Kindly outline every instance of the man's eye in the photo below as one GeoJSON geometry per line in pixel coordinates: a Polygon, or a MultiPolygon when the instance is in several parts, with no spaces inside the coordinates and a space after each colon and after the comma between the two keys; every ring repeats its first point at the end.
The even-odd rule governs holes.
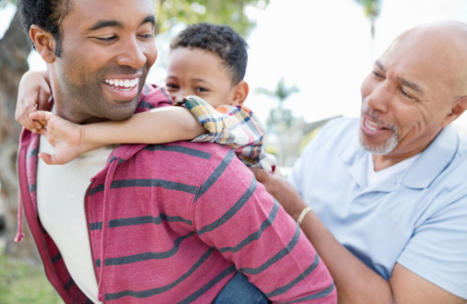
{"type": "Polygon", "coordinates": [[[374,71],[372,72],[375,77],[379,78],[383,78],[383,75],[376,71],[374,71]]]}
{"type": "Polygon", "coordinates": [[[110,42],[116,39],[116,36],[108,36],[106,37],[96,37],[97,40],[105,42],[110,42]]]}
{"type": "Polygon", "coordinates": [[[141,38],[146,39],[150,39],[154,37],[152,33],[151,34],[147,34],[139,35],[141,38]]]}
{"type": "Polygon", "coordinates": [[[402,88],[400,90],[402,94],[410,99],[415,99],[414,97],[409,94],[402,88]]]}

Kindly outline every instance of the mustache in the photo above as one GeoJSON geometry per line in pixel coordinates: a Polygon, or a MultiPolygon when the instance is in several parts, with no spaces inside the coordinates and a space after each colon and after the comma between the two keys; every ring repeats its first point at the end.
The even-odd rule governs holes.
{"type": "Polygon", "coordinates": [[[361,111],[362,113],[370,118],[378,124],[386,128],[390,129],[395,133],[397,133],[397,127],[380,119],[377,111],[376,111],[368,106],[368,104],[364,102],[362,105],[361,111]]]}
{"type": "Polygon", "coordinates": [[[129,66],[123,66],[115,65],[113,66],[108,67],[104,70],[102,70],[101,69],[100,74],[105,75],[112,75],[131,74],[136,74],[141,72],[145,72],[143,68],[139,69],[135,69],[129,66]]]}

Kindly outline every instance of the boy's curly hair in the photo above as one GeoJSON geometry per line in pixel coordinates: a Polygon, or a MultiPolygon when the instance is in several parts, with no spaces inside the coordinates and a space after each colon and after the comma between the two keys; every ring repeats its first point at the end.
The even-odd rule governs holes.
{"type": "Polygon", "coordinates": [[[191,25],[181,32],[172,42],[170,46],[171,50],[181,47],[192,49],[197,48],[211,52],[219,56],[227,69],[231,74],[233,84],[237,84],[242,81],[245,75],[248,60],[247,49],[248,45],[244,39],[230,27],[225,25],[216,25],[208,23],[201,23],[199,24],[191,25]]]}
{"type": "MultiPolygon", "coordinates": [[[[51,33],[56,42],[56,48],[55,53],[58,57],[61,55],[62,47],[62,39],[60,29],[61,24],[64,18],[72,8],[72,0],[19,0],[19,7],[22,25],[27,36],[29,39],[29,32],[31,25],[35,24],[42,28],[45,31],[51,33]]],[[[34,49],[34,44],[32,44],[32,45],[34,49]]]]}

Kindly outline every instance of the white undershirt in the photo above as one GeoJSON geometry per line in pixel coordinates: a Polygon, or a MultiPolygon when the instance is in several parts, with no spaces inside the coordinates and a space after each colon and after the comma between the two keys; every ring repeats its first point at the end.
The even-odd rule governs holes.
{"type": "Polygon", "coordinates": [[[374,169],[374,162],[372,153],[367,153],[368,157],[367,168],[367,187],[374,185],[385,179],[398,173],[410,167],[418,158],[420,154],[414,156],[382,170],[375,172],[374,169]]]}
{"type": "MultiPolygon", "coordinates": [[[[87,297],[95,303],[99,303],[97,297],[98,287],[93,265],[84,206],[84,197],[92,177],[105,167],[106,161],[113,149],[109,148],[102,148],[82,155],[78,158],[64,165],[46,165],[40,158],[38,162],[37,183],[37,200],[39,217],[43,226],[55,242],[61,253],[68,270],[74,281],[87,297]]],[[[40,152],[54,153],[54,149],[45,138],[41,136],[40,145],[40,152]]]]}

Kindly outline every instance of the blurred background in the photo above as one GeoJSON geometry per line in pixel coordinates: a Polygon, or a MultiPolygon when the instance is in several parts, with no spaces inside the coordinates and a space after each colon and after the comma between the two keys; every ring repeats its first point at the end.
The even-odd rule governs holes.
{"type": "MultiPolygon", "coordinates": [[[[450,19],[467,22],[467,0],[243,0],[154,0],[158,21],[156,43],[159,50],[159,57],[147,80],[160,85],[164,83],[166,62],[170,40],[189,24],[204,21],[230,25],[246,39],[249,45],[249,62],[245,79],[250,85],[250,94],[246,103],[267,126],[268,134],[266,141],[268,151],[276,154],[281,168],[286,174],[305,146],[325,122],[339,116],[358,116],[361,102],[360,85],[366,75],[370,73],[373,62],[400,33],[422,23],[450,19]]],[[[17,88],[21,75],[28,70],[42,70],[47,68],[36,52],[32,51],[19,23],[16,7],[17,0],[0,0],[0,303],[56,303],[62,302],[44,278],[35,249],[28,232],[24,241],[18,245],[13,242],[16,229],[17,195],[16,167],[15,163],[20,127],[14,120],[17,88]]],[[[465,114],[454,123],[459,131],[467,134],[467,115],[465,114]]]]}

